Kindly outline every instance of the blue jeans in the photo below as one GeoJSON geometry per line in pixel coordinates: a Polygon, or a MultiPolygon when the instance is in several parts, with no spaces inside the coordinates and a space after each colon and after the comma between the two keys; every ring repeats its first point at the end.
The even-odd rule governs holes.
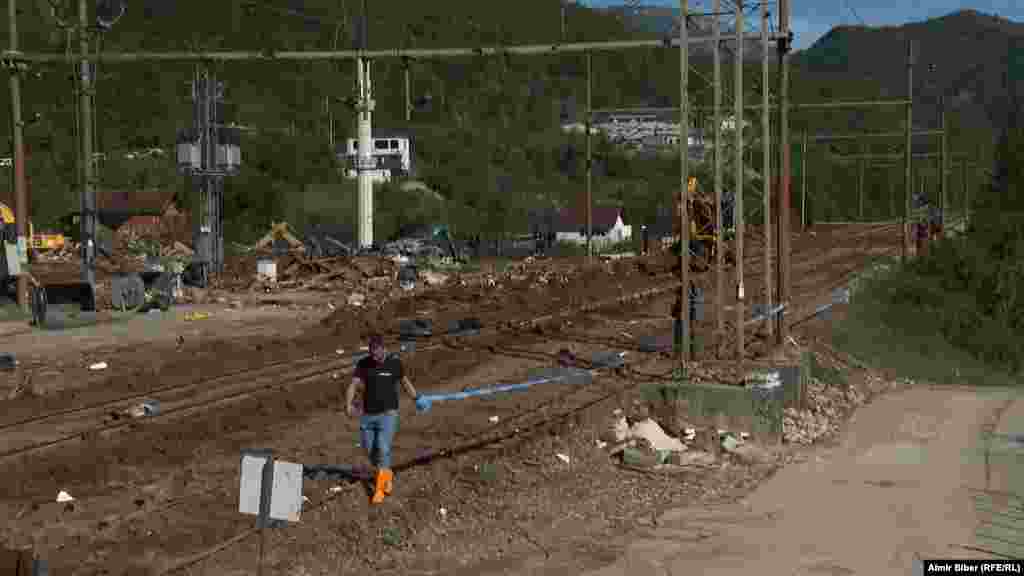
{"type": "Polygon", "coordinates": [[[391,468],[391,451],[393,438],[397,429],[398,421],[398,411],[389,411],[380,414],[364,415],[360,417],[360,434],[361,446],[366,450],[372,464],[379,468],[391,468]]]}

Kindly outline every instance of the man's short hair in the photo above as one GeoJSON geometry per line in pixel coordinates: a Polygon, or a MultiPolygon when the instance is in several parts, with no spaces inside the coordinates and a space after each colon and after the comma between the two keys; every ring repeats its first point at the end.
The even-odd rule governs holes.
{"type": "Polygon", "coordinates": [[[376,348],[380,348],[384,346],[384,341],[383,337],[379,334],[371,334],[368,339],[368,346],[371,351],[376,348]]]}

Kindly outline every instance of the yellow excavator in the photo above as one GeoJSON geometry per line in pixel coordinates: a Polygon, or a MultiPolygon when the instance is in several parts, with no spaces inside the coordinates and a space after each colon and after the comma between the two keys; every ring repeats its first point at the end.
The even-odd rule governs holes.
{"type": "MultiPolygon", "coordinates": [[[[708,270],[714,262],[716,254],[715,249],[717,236],[714,201],[706,193],[702,193],[698,188],[697,178],[691,176],[688,181],[687,196],[690,225],[690,250],[691,254],[690,265],[692,271],[701,272],[708,270]]],[[[674,195],[674,205],[676,217],[673,221],[673,234],[679,239],[682,194],[677,191],[674,195]]],[[[678,258],[679,243],[677,239],[672,252],[678,258]]],[[[731,250],[727,250],[725,255],[727,261],[731,260],[731,250]]]]}
{"type": "MultiPolygon", "coordinates": [[[[35,234],[33,224],[29,221],[29,244],[32,249],[42,251],[59,249],[64,247],[67,241],[66,237],[62,234],[46,233],[35,234]]],[[[5,231],[9,233],[12,238],[16,238],[15,231],[16,222],[14,212],[5,203],[0,203],[0,220],[2,220],[5,231]]]]}

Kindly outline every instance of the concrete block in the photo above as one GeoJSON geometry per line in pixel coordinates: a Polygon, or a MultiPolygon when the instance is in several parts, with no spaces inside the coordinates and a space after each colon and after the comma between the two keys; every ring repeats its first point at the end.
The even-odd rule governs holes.
{"type": "Polygon", "coordinates": [[[302,499],[302,465],[283,461],[274,461],[270,452],[259,450],[248,450],[243,452],[241,460],[239,503],[239,512],[268,518],[274,520],[297,522],[301,511],[302,499]]]}
{"type": "Polygon", "coordinates": [[[746,432],[760,442],[773,443],[781,441],[784,400],[783,387],[766,388],[750,388],[709,384],[664,384],[663,397],[673,396],[676,403],[690,423],[702,428],[720,428],[735,432],[746,432]]]}
{"type": "Polygon", "coordinates": [[[303,477],[301,464],[275,460],[273,472],[273,485],[271,491],[270,518],[292,522],[299,522],[302,504],[302,481],[303,477]]]}

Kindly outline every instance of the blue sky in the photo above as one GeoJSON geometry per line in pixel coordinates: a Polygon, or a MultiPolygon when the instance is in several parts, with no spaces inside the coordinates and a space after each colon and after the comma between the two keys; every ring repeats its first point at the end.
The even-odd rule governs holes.
{"type": "MultiPolygon", "coordinates": [[[[1024,0],[976,0],[972,1],[954,0],[791,0],[792,24],[797,49],[805,48],[833,27],[842,24],[865,24],[870,26],[897,25],[911,21],[919,21],[941,16],[963,9],[973,9],[983,13],[994,14],[1019,22],[1024,22],[1024,0]]],[[[601,6],[623,4],[623,0],[582,0],[583,5],[601,6]]],[[[678,0],[641,0],[642,5],[678,6],[678,0]]],[[[712,4],[711,0],[690,0],[691,9],[707,9],[712,4]]]]}

